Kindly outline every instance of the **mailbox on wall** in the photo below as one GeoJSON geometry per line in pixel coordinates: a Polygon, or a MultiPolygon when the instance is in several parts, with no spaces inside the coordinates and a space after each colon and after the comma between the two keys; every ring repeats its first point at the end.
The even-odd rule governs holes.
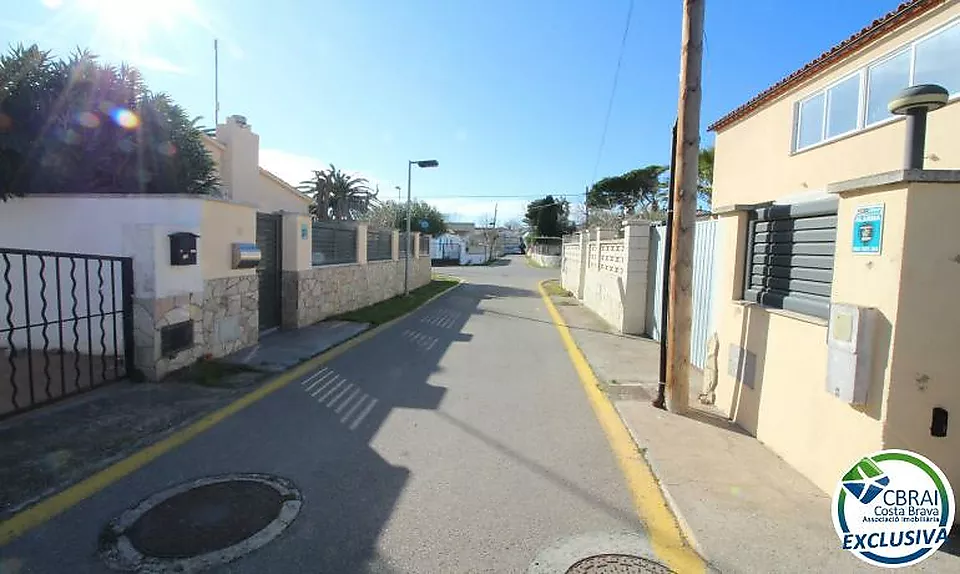
{"type": "Polygon", "coordinates": [[[261,260],[261,251],[256,244],[248,243],[234,243],[232,247],[232,267],[235,269],[257,268],[261,260]]]}
{"type": "Polygon", "coordinates": [[[190,232],[176,232],[169,234],[170,242],[170,247],[171,265],[179,266],[186,265],[195,265],[197,262],[197,241],[198,235],[190,232]]]}

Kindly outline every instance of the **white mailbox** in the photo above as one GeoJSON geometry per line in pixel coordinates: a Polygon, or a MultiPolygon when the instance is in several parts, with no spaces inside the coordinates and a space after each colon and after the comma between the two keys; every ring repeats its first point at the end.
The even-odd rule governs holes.
{"type": "Polygon", "coordinates": [[[866,403],[872,372],[873,348],[876,325],[877,309],[841,303],[833,303],[831,307],[828,328],[828,359],[826,383],[826,391],[849,404],[862,404],[866,403]]]}

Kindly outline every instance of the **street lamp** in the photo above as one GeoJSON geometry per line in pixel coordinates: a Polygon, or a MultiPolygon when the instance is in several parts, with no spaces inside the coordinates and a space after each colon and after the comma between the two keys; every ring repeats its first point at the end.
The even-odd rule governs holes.
{"type": "Polygon", "coordinates": [[[421,168],[431,168],[438,167],[439,163],[433,158],[428,160],[408,160],[407,204],[406,231],[406,248],[404,258],[404,295],[409,295],[409,256],[413,248],[411,238],[411,211],[412,207],[411,200],[411,186],[412,166],[416,165],[421,168]]]}

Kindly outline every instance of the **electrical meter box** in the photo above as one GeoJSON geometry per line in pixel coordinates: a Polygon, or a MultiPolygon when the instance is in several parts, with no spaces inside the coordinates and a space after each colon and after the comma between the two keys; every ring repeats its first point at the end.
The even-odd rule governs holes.
{"type": "Polygon", "coordinates": [[[831,305],[827,336],[828,358],[826,384],[826,391],[848,404],[865,404],[872,376],[873,349],[878,311],[872,308],[840,303],[835,303],[831,305]]]}

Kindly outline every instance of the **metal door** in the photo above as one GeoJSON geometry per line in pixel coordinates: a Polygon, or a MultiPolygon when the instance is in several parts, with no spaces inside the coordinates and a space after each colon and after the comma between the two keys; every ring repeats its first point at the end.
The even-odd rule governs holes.
{"type": "Polygon", "coordinates": [[[273,214],[257,213],[256,242],[261,251],[261,261],[257,270],[259,286],[259,327],[261,331],[271,329],[280,326],[281,320],[281,216],[273,214]]]}

